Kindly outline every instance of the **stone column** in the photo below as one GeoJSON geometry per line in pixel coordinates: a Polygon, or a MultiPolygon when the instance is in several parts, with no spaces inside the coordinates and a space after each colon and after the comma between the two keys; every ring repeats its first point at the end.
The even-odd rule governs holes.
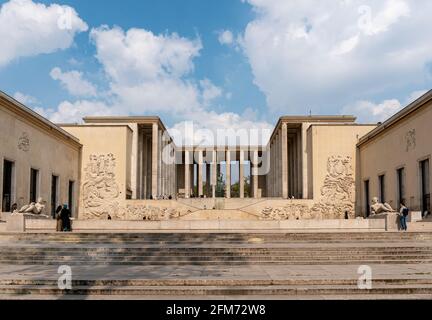
{"type": "Polygon", "coordinates": [[[139,152],[138,148],[139,142],[139,135],[138,124],[134,123],[135,124],[130,124],[131,127],[133,132],[132,144],[131,161],[131,183],[132,195],[132,199],[137,199],[139,196],[137,188],[138,186],[139,173],[138,172],[138,162],[139,152]]]}
{"type": "Polygon", "coordinates": [[[283,122],[282,127],[282,147],[281,145],[282,155],[281,159],[282,163],[282,196],[284,199],[288,199],[288,149],[287,151],[288,145],[288,141],[287,143],[288,135],[287,124],[283,122]]]}
{"type": "Polygon", "coordinates": [[[301,139],[301,143],[302,171],[302,183],[303,191],[302,193],[303,199],[308,199],[309,197],[308,175],[311,174],[308,170],[308,164],[307,143],[307,134],[308,124],[304,123],[302,125],[301,132],[302,136],[301,139]]]}
{"type": "Polygon", "coordinates": [[[231,153],[229,149],[226,152],[226,198],[229,199],[231,198],[231,153]]]}
{"type": "Polygon", "coordinates": [[[206,162],[206,196],[209,197],[210,197],[211,180],[210,169],[210,164],[207,164],[206,162]]]}
{"type": "Polygon", "coordinates": [[[157,123],[154,123],[152,127],[152,195],[153,199],[156,199],[158,195],[158,178],[159,164],[158,160],[159,148],[159,127],[157,123]]]}
{"type": "Polygon", "coordinates": [[[203,192],[203,151],[198,151],[198,197],[202,197],[204,195],[203,192]]]}
{"type": "Polygon", "coordinates": [[[254,150],[256,151],[253,151],[253,157],[251,165],[252,169],[253,189],[253,196],[254,198],[258,198],[259,180],[259,172],[258,155],[258,151],[254,150]]]}
{"type": "Polygon", "coordinates": [[[216,194],[217,176],[217,152],[218,151],[214,150],[212,152],[212,197],[215,198],[216,198],[216,194]]]}
{"type": "Polygon", "coordinates": [[[239,171],[239,181],[240,197],[242,200],[245,196],[245,192],[244,173],[244,151],[242,150],[240,150],[239,171]]]}
{"type": "Polygon", "coordinates": [[[191,188],[190,181],[190,152],[187,150],[185,150],[185,165],[184,163],[185,171],[185,177],[184,175],[185,183],[184,182],[185,189],[185,198],[190,198],[190,192],[191,188]]]}
{"type": "Polygon", "coordinates": [[[159,127],[158,134],[158,192],[157,190],[158,196],[162,195],[162,156],[161,158],[162,152],[162,137],[161,130],[159,127]]]}
{"type": "Polygon", "coordinates": [[[145,199],[146,198],[147,188],[147,162],[148,158],[147,149],[147,138],[144,133],[144,130],[142,133],[142,148],[141,169],[141,199],[145,199]]]}

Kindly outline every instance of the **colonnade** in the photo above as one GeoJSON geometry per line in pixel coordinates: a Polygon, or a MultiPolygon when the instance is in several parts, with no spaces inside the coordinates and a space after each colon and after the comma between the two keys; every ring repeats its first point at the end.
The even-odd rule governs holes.
{"type": "MultiPolygon", "coordinates": [[[[216,197],[216,193],[218,173],[221,167],[221,163],[226,162],[225,181],[225,198],[232,198],[232,162],[237,161],[237,152],[239,155],[238,159],[239,167],[239,198],[245,198],[245,166],[247,163],[246,150],[228,149],[221,151],[215,149],[199,150],[187,150],[183,151],[185,164],[184,168],[185,172],[184,177],[185,197],[189,198],[193,196],[198,197],[216,197]],[[197,194],[194,194],[195,170],[193,165],[197,164],[197,194]],[[204,194],[204,167],[206,172],[205,175],[207,194],[204,194]]],[[[259,198],[259,150],[250,151],[251,183],[251,191],[252,197],[259,198]]]]}

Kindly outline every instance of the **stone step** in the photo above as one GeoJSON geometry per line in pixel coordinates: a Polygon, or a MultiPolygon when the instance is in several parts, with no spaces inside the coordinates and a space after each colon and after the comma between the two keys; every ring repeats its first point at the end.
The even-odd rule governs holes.
{"type": "Polygon", "coordinates": [[[66,264],[72,266],[78,266],[83,264],[97,266],[167,266],[175,264],[175,265],[186,267],[191,265],[196,266],[236,266],[259,265],[324,265],[367,265],[374,264],[378,265],[389,264],[428,264],[432,263],[432,259],[420,259],[375,260],[370,259],[358,260],[290,260],[278,261],[242,260],[222,261],[218,260],[204,261],[191,261],[187,259],[184,261],[179,260],[167,261],[155,261],[151,260],[145,261],[107,261],[77,260],[61,260],[59,259],[51,261],[42,259],[40,260],[14,260],[0,259],[0,265],[22,265],[57,266],[60,264],[66,264]]]}
{"type": "MultiPolygon", "coordinates": [[[[80,287],[85,286],[89,287],[100,286],[130,287],[139,286],[222,286],[287,286],[318,286],[322,285],[345,286],[357,286],[357,279],[305,279],[299,278],[275,280],[265,280],[225,279],[205,279],[150,279],[128,280],[72,280],[72,287],[80,287]]],[[[432,278],[426,279],[416,278],[402,279],[389,278],[387,279],[374,279],[372,284],[377,285],[432,285],[432,278]]],[[[0,286],[57,286],[57,280],[12,279],[1,279],[0,286]]]]}
{"type": "Polygon", "coordinates": [[[217,296],[232,295],[242,295],[246,296],[253,295],[289,295],[293,296],[302,295],[332,295],[381,294],[432,294],[432,285],[424,284],[419,285],[375,285],[371,290],[361,290],[355,285],[344,285],[340,286],[332,285],[305,285],[301,286],[293,285],[247,286],[147,286],[78,286],[72,287],[72,290],[62,290],[55,286],[44,285],[34,286],[30,285],[0,286],[0,294],[5,295],[23,295],[36,294],[64,296],[71,295],[138,295],[143,296],[152,295],[168,295],[173,296],[180,295],[202,296],[213,295],[217,296]]]}
{"type": "Polygon", "coordinates": [[[120,240],[130,240],[155,239],[159,240],[162,239],[197,240],[213,239],[214,240],[247,240],[252,237],[263,237],[267,239],[292,240],[313,239],[311,240],[324,239],[365,239],[366,234],[368,239],[415,239],[419,240],[426,239],[432,239],[431,233],[389,233],[299,233],[269,233],[265,234],[257,233],[246,233],[242,234],[236,233],[231,234],[219,233],[210,234],[194,233],[142,233],[138,234],[130,233],[100,233],[96,234],[84,233],[36,233],[14,234],[0,234],[0,239],[9,239],[13,238],[23,240],[27,239],[32,240],[38,239],[51,240],[59,240],[78,239],[95,241],[99,239],[120,240]]]}
{"type": "Polygon", "coordinates": [[[315,255],[307,253],[294,255],[288,254],[261,254],[251,253],[243,254],[239,253],[231,254],[185,254],[181,253],[177,254],[168,254],[164,253],[156,254],[142,254],[138,255],[132,254],[90,254],[81,253],[69,254],[48,254],[44,253],[38,254],[30,254],[14,253],[12,254],[2,254],[1,258],[9,260],[18,259],[42,259],[46,260],[65,259],[74,259],[78,258],[95,259],[124,260],[159,259],[169,259],[173,260],[180,259],[201,259],[205,260],[214,259],[236,259],[240,258],[249,259],[291,259],[300,260],[321,259],[325,260],[332,259],[340,259],[344,260],[351,259],[399,259],[432,259],[432,253],[426,254],[413,253],[397,254],[379,254],[375,253],[353,254],[343,254],[333,255],[325,254],[315,255]]]}
{"type": "Polygon", "coordinates": [[[252,295],[244,296],[240,295],[234,296],[230,295],[216,296],[209,295],[203,296],[195,296],[183,295],[179,296],[161,295],[149,295],[145,296],[135,295],[83,295],[79,296],[75,295],[60,296],[54,295],[30,295],[0,294],[0,300],[5,301],[30,300],[34,301],[49,300],[97,300],[116,301],[135,300],[140,301],[144,300],[153,301],[169,301],[178,300],[182,301],[207,300],[209,301],[214,300],[243,301],[248,300],[255,301],[278,300],[297,300],[334,300],[338,301],[355,300],[396,300],[400,301],[411,300],[432,300],[432,294],[361,294],[349,295],[345,294],[339,295],[294,295],[290,296],[286,295],[252,295]]]}
{"type": "Polygon", "coordinates": [[[408,254],[413,253],[424,254],[428,254],[432,253],[432,248],[426,247],[419,247],[415,248],[409,247],[371,247],[357,248],[343,247],[331,248],[295,247],[270,247],[266,248],[244,247],[231,248],[205,247],[188,248],[180,247],[159,248],[157,247],[144,248],[116,247],[94,247],[90,248],[82,247],[55,247],[57,248],[39,246],[37,247],[19,247],[16,246],[7,248],[0,248],[0,254],[81,254],[102,254],[118,255],[155,254],[202,254],[204,253],[217,255],[230,254],[257,254],[264,255],[275,254],[308,255],[324,254],[328,255],[335,254],[389,254],[408,254]]]}

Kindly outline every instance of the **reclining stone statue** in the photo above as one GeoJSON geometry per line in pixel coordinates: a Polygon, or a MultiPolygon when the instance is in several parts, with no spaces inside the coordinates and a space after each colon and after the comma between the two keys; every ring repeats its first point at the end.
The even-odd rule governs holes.
{"type": "Polygon", "coordinates": [[[41,215],[42,217],[45,207],[45,206],[43,198],[38,198],[38,201],[35,203],[33,202],[28,205],[23,206],[21,209],[15,211],[13,214],[26,214],[41,215]]]}
{"type": "Polygon", "coordinates": [[[389,212],[395,212],[395,210],[387,203],[380,203],[378,198],[376,197],[375,196],[372,200],[371,211],[372,214],[377,214],[389,212]]]}

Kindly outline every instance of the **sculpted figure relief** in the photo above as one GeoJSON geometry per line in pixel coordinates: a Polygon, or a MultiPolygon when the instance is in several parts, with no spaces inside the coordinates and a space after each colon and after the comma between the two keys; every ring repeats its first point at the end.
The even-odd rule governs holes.
{"type": "Polygon", "coordinates": [[[30,140],[28,134],[25,132],[23,132],[18,141],[18,148],[23,151],[26,152],[28,152],[30,149],[30,140]]]}
{"type": "Polygon", "coordinates": [[[311,219],[310,210],[306,205],[289,204],[283,207],[279,208],[266,207],[262,210],[260,218],[262,220],[290,220],[311,219]]]}
{"type": "Polygon", "coordinates": [[[115,158],[113,154],[106,154],[104,155],[90,155],[88,164],[85,169],[85,181],[83,185],[83,203],[85,216],[87,219],[96,218],[103,218],[109,215],[116,216],[118,212],[118,202],[116,201],[120,194],[119,187],[115,178],[115,158]]]}
{"type": "Polygon", "coordinates": [[[30,214],[39,215],[43,216],[43,213],[45,209],[45,202],[41,196],[35,204],[34,202],[24,206],[20,209],[15,211],[13,214],[30,214]]]}
{"type": "Polygon", "coordinates": [[[159,207],[144,205],[126,205],[126,216],[128,220],[133,220],[140,221],[138,220],[155,221],[164,221],[178,218],[190,212],[182,212],[173,208],[169,208],[159,207]]]}
{"type": "Polygon", "coordinates": [[[378,198],[376,197],[375,196],[372,200],[371,211],[372,214],[377,214],[389,212],[395,212],[395,210],[387,203],[380,203],[378,198]]]}
{"type": "Polygon", "coordinates": [[[269,207],[264,209],[260,214],[261,219],[274,220],[305,219],[338,219],[345,216],[347,211],[352,215],[354,214],[355,200],[355,187],[354,172],[352,164],[352,158],[349,156],[332,156],[328,159],[327,166],[327,174],[321,192],[320,197],[315,205],[311,209],[307,206],[299,204],[289,204],[283,207],[275,208],[269,207]]]}

